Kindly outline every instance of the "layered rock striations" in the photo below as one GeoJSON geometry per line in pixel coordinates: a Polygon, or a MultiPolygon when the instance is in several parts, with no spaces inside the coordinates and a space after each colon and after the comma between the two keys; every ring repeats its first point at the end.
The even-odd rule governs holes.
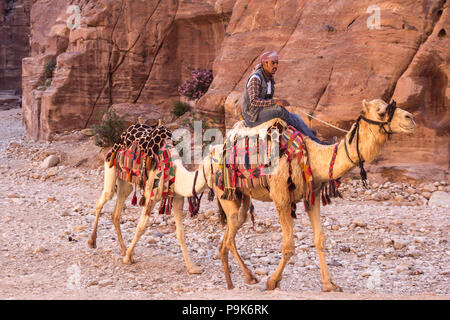
{"type": "MultiPolygon", "coordinates": [[[[258,1],[237,1],[220,52],[214,63],[214,80],[208,92],[197,104],[198,108],[211,115],[219,117],[225,113],[224,125],[229,128],[239,118],[243,87],[262,53],[270,49],[278,51],[280,59],[279,71],[276,75],[276,95],[299,107],[290,109],[300,114],[307,122],[306,112],[340,127],[348,129],[361,110],[361,100],[381,98],[388,102],[392,97],[398,100],[399,106],[414,113],[420,126],[416,134],[400,138],[395,137],[379,160],[380,164],[434,163],[444,168],[449,169],[449,113],[450,92],[448,83],[450,52],[450,42],[448,34],[450,12],[447,1],[378,1],[375,8],[372,1],[277,1],[262,0],[258,1]]],[[[311,124],[325,137],[343,134],[312,119],[311,124]]]]}
{"type": "Polygon", "coordinates": [[[29,39],[30,29],[30,11],[33,0],[0,0],[0,91],[7,90],[21,94],[21,69],[22,59],[30,55],[29,39]]]}
{"type": "Polygon", "coordinates": [[[153,104],[169,113],[173,102],[179,99],[177,87],[188,74],[186,66],[211,68],[225,33],[225,25],[229,18],[231,9],[226,3],[211,1],[179,1],[175,0],[145,1],[124,0],[120,1],[52,1],[61,6],[60,10],[52,11],[54,23],[48,31],[42,26],[37,30],[33,26],[40,26],[37,11],[47,9],[51,1],[38,1],[33,5],[32,20],[32,36],[40,37],[47,33],[33,48],[33,56],[23,61],[24,115],[28,135],[36,139],[50,139],[53,133],[78,128],[84,128],[99,120],[107,107],[122,103],[153,104]],[[41,86],[49,79],[44,79],[44,66],[49,60],[57,63],[49,86],[41,86]],[[67,13],[69,6],[79,5],[80,11],[80,25],[70,29],[67,24],[77,20],[72,18],[74,11],[67,13]]]}
{"type": "MultiPolygon", "coordinates": [[[[218,0],[116,1],[36,0],[31,11],[31,57],[23,60],[24,119],[28,135],[36,139],[51,139],[52,133],[87,127],[99,119],[107,107],[118,104],[133,108],[133,104],[148,105],[167,118],[174,100],[178,100],[177,86],[188,77],[187,66],[213,69],[214,80],[208,92],[196,104],[196,109],[212,118],[224,128],[232,126],[239,118],[242,92],[246,81],[258,61],[260,54],[268,50],[279,51],[280,65],[276,77],[277,97],[291,101],[291,111],[298,112],[309,123],[304,111],[347,130],[360,113],[362,100],[380,98],[389,101],[394,98],[400,107],[414,113],[418,123],[417,134],[395,137],[378,160],[378,164],[430,164],[449,169],[449,76],[450,44],[448,27],[450,16],[448,1],[442,0],[379,1],[375,4],[369,0],[352,1],[304,0],[218,0]],[[66,12],[69,5],[78,5],[80,9],[80,26],[70,30],[66,24],[74,12],[66,12]],[[56,67],[50,80],[45,77],[45,65],[55,61],[56,67]]],[[[317,129],[322,137],[343,136],[340,132],[312,120],[309,124],[317,129]]]]}

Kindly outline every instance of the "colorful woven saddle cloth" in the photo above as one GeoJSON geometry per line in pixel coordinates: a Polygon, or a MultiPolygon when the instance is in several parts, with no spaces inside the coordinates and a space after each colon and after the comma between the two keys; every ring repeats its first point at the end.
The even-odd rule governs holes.
{"type": "Polygon", "coordinates": [[[128,127],[121,135],[119,141],[115,144],[107,155],[105,161],[109,162],[110,168],[113,166],[118,150],[130,148],[133,143],[136,143],[141,151],[151,158],[155,158],[158,153],[158,150],[166,143],[172,144],[171,138],[172,134],[168,129],[163,126],[155,127],[151,127],[145,124],[136,123],[128,127]]]}
{"type": "Polygon", "coordinates": [[[219,160],[219,166],[221,170],[217,171],[215,182],[218,187],[224,191],[222,198],[229,200],[237,200],[238,194],[235,188],[269,188],[269,178],[273,170],[274,156],[280,158],[285,155],[289,162],[289,177],[286,183],[291,194],[292,214],[295,215],[295,203],[294,194],[295,186],[291,177],[291,161],[297,161],[301,168],[304,185],[304,201],[306,209],[314,202],[313,193],[312,176],[307,153],[301,133],[291,126],[287,126],[285,122],[279,119],[274,119],[259,126],[252,128],[242,127],[242,123],[237,123],[228,134],[222,150],[222,155],[219,160]],[[277,147],[277,153],[273,154],[273,147],[277,147]]]}
{"type": "Polygon", "coordinates": [[[150,157],[140,149],[137,142],[133,142],[130,147],[125,149],[123,148],[119,149],[117,153],[114,161],[114,165],[116,168],[118,178],[138,186],[143,189],[147,180],[147,174],[146,170],[150,163],[146,163],[148,158],[150,162],[150,157]]]}
{"type": "MultiPolygon", "coordinates": [[[[162,187],[161,198],[160,214],[166,213],[169,214],[171,210],[174,191],[175,173],[175,168],[170,150],[169,145],[165,144],[158,150],[156,156],[152,158],[142,151],[137,142],[133,142],[129,148],[125,149],[119,149],[116,155],[114,162],[118,178],[133,184],[141,189],[142,195],[141,199],[139,203],[142,207],[145,203],[144,191],[148,178],[148,170],[153,162],[152,168],[157,172],[151,188],[150,198],[146,208],[151,208],[152,203],[154,202],[158,193],[158,189],[162,187]]],[[[136,190],[132,202],[133,206],[137,203],[136,190]]]]}

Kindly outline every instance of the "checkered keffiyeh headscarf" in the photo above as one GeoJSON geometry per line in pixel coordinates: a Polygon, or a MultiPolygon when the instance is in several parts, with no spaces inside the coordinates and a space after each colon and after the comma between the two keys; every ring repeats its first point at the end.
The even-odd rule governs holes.
{"type": "Polygon", "coordinates": [[[260,62],[261,64],[266,61],[274,59],[277,59],[278,61],[278,56],[276,51],[269,51],[264,53],[263,53],[260,58],[260,62]]]}

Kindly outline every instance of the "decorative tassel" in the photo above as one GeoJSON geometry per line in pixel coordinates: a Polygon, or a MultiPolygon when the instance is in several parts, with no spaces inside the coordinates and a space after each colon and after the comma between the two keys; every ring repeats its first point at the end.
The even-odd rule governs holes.
{"type": "Polygon", "coordinates": [[[167,199],[167,198],[163,200],[162,199],[159,211],[159,214],[163,214],[165,210],[167,199]]]}
{"type": "Polygon", "coordinates": [[[188,197],[189,211],[191,214],[192,217],[194,210],[193,197],[188,197]]]}
{"type": "Polygon", "coordinates": [[[136,192],[135,192],[132,198],[131,203],[134,207],[137,203],[137,199],[136,192]]]}
{"type": "Polygon", "coordinates": [[[145,196],[141,196],[140,200],[139,201],[139,206],[143,206],[141,207],[145,206],[146,199],[145,196]]]}

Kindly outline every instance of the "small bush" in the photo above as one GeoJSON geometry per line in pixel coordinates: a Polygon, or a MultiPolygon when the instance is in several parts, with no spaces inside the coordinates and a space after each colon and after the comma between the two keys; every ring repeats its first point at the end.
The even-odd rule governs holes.
{"type": "Polygon", "coordinates": [[[212,70],[200,69],[194,69],[190,67],[187,67],[187,70],[189,70],[193,79],[194,80],[186,80],[183,84],[178,87],[178,91],[181,96],[184,96],[191,100],[197,100],[203,96],[207,91],[213,79],[212,70]]]}
{"type": "Polygon", "coordinates": [[[56,67],[56,62],[54,61],[49,61],[44,64],[44,75],[45,79],[49,79],[53,77],[53,73],[56,67]]]}
{"type": "Polygon", "coordinates": [[[100,124],[91,126],[95,135],[94,142],[97,146],[104,147],[109,147],[120,141],[120,137],[122,133],[127,127],[125,120],[116,114],[113,108],[109,108],[106,112],[106,118],[100,122],[100,124]]]}
{"type": "Polygon", "coordinates": [[[185,114],[186,112],[190,111],[190,107],[191,108],[189,104],[184,102],[174,102],[174,106],[172,110],[172,114],[176,115],[175,116],[179,117],[185,114]]]}

